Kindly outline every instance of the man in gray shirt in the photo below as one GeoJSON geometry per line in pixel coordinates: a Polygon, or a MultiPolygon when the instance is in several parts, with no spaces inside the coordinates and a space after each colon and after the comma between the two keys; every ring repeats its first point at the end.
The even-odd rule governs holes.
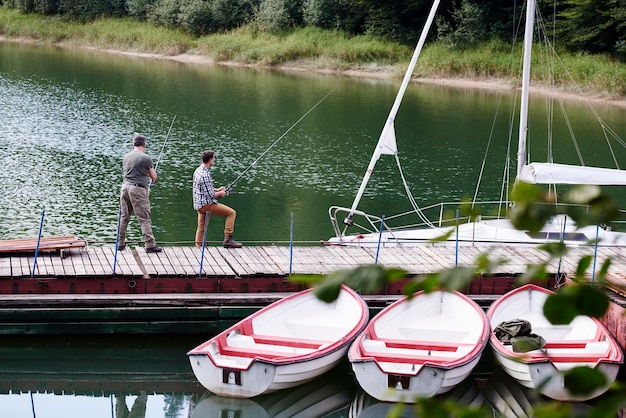
{"type": "Polygon", "coordinates": [[[134,212],[139,222],[145,244],[145,251],[149,253],[157,253],[163,251],[156,244],[151,225],[151,214],[149,196],[149,186],[158,179],[151,158],[145,153],[146,145],[146,137],[135,133],[133,140],[134,149],[125,155],[123,162],[123,171],[124,179],[121,190],[120,203],[121,214],[118,241],[118,251],[126,248],[126,233],[131,214],[134,212]]]}

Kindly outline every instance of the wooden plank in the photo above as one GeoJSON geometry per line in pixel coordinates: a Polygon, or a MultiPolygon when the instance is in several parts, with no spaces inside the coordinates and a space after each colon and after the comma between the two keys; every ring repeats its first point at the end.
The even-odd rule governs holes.
{"type": "Polygon", "coordinates": [[[7,257],[1,257],[0,260],[0,278],[10,278],[12,275],[11,262],[11,258],[7,257]]]}
{"type": "MultiPolygon", "coordinates": [[[[51,257],[50,253],[45,253],[41,254],[38,254],[36,268],[36,277],[48,277],[53,276],[54,271],[51,264],[51,257]]],[[[34,263],[34,257],[33,260],[34,263]]]]}
{"type": "Polygon", "coordinates": [[[51,260],[53,272],[54,277],[64,277],[66,276],[63,264],[60,255],[56,255],[51,257],[51,260]]]}
{"type": "Polygon", "coordinates": [[[186,277],[193,277],[198,275],[199,269],[199,263],[196,263],[193,259],[188,256],[192,255],[185,250],[189,247],[173,247],[178,262],[182,271],[182,275],[186,277]]]}
{"type": "Polygon", "coordinates": [[[96,276],[108,276],[112,274],[112,260],[108,260],[103,247],[94,247],[92,251],[89,252],[91,262],[95,277],[96,276]]]}
{"type": "MultiPolygon", "coordinates": [[[[187,272],[185,268],[184,268],[180,259],[179,258],[179,252],[177,247],[169,247],[164,249],[162,253],[165,257],[162,260],[164,264],[167,259],[167,261],[173,270],[175,275],[178,277],[187,277],[187,272]]],[[[183,256],[186,264],[186,260],[183,254],[183,256]]]]}
{"type": "Polygon", "coordinates": [[[81,252],[78,256],[72,257],[69,259],[73,268],[74,272],[74,276],[87,276],[91,272],[91,268],[90,263],[88,257],[88,253],[83,253],[81,252]]]}
{"type": "MultiPolygon", "coordinates": [[[[204,254],[204,258],[202,262],[202,276],[215,277],[223,277],[236,276],[236,273],[232,270],[228,264],[218,252],[215,247],[205,247],[204,254]]],[[[200,261],[202,257],[202,248],[192,248],[191,250],[197,261],[197,271],[200,272],[200,261]]]]}
{"type": "Polygon", "coordinates": [[[139,258],[146,268],[150,276],[162,276],[175,275],[176,272],[168,260],[167,253],[168,248],[164,249],[162,253],[146,253],[144,247],[135,247],[135,250],[139,258]]]}
{"type": "Polygon", "coordinates": [[[64,275],[67,277],[73,277],[76,275],[73,262],[73,258],[80,256],[80,251],[76,250],[72,250],[67,256],[66,258],[61,258],[61,263],[63,267],[64,275]]]}
{"type": "MultiPolygon", "coordinates": [[[[138,261],[135,255],[132,251],[125,251],[119,252],[118,250],[118,260],[121,259],[121,261],[118,261],[119,265],[123,268],[123,275],[129,275],[135,277],[149,277],[144,265],[138,261]]],[[[114,248],[110,251],[114,252],[114,248]]]]}
{"type": "Polygon", "coordinates": [[[254,272],[250,270],[246,263],[242,258],[241,255],[244,251],[238,251],[241,249],[231,249],[216,247],[214,247],[217,251],[228,263],[231,268],[236,274],[237,276],[242,277],[254,275],[254,272]]]}
{"type": "Polygon", "coordinates": [[[274,262],[272,258],[266,251],[266,247],[252,247],[257,252],[257,256],[264,261],[264,266],[267,274],[276,275],[280,275],[285,276],[289,271],[282,268],[282,267],[274,262]]]}
{"type": "Polygon", "coordinates": [[[72,235],[67,235],[63,236],[41,237],[7,240],[0,240],[0,253],[9,253],[32,252],[36,252],[38,240],[39,242],[39,251],[51,251],[66,248],[78,248],[86,246],[86,242],[78,239],[72,235]]]}

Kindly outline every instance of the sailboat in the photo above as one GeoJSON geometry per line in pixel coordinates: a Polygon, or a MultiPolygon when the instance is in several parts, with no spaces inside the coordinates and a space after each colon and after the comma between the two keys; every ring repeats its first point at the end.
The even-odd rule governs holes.
{"type": "MultiPolygon", "coordinates": [[[[335,235],[324,243],[328,245],[361,246],[382,246],[459,245],[464,246],[537,245],[552,241],[561,241],[570,246],[588,245],[592,241],[604,246],[626,246],[626,233],[592,225],[579,228],[571,217],[564,215],[554,215],[537,234],[519,230],[504,216],[477,219],[460,222],[458,218],[447,224],[443,221],[444,203],[426,208],[420,208],[411,194],[403,175],[398,154],[394,124],[395,118],[439,4],[439,0],[435,0],[393,105],[355,198],[350,208],[335,206],[329,207],[329,214],[335,235]],[[387,222],[393,217],[375,216],[357,209],[377,162],[382,155],[394,155],[413,210],[420,222],[398,227],[390,227],[387,222]],[[440,219],[435,222],[426,217],[425,210],[440,207],[440,219]],[[356,217],[365,221],[357,223],[356,217]]],[[[535,0],[528,0],[527,7],[523,54],[523,63],[516,180],[532,184],[563,185],[626,185],[626,170],[560,164],[552,162],[527,162],[528,109],[530,88],[530,70],[535,10],[535,0]]],[[[502,213],[512,202],[497,202],[502,213]]],[[[393,216],[398,218],[407,214],[393,216]]]]}

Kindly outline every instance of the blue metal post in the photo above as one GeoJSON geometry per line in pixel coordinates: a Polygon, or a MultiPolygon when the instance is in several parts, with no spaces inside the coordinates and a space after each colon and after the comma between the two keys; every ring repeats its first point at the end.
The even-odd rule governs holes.
{"type": "Polygon", "coordinates": [[[459,245],[459,219],[460,213],[458,208],[456,211],[456,238],[455,247],[456,245],[455,252],[455,266],[458,266],[459,245]]]}
{"type": "Polygon", "coordinates": [[[291,276],[292,272],[293,252],[293,239],[294,219],[294,214],[295,213],[291,212],[290,227],[290,262],[289,273],[291,276]]]}
{"type": "Polygon", "coordinates": [[[116,263],[118,251],[119,237],[120,230],[121,224],[121,208],[118,214],[118,220],[117,231],[116,235],[115,248],[113,264],[113,275],[117,274],[116,273],[116,271],[117,261],[116,263]]]}
{"type": "Polygon", "coordinates": [[[38,251],[39,249],[43,223],[45,214],[45,209],[42,211],[39,229],[37,244],[36,246],[34,258],[34,262],[31,274],[31,278],[34,277],[35,272],[37,263],[38,251]]]}
{"type": "Polygon", "coordinates": [[[381,224],[379,233],[379,237],[378,242],[376,256],[375,261],[375,265],[377,265],[379,254],[382,236],[382,232],[384,227],[384,218],[385,218],[384,214],[381,218],[381,224]]]}
{"type": "Polygon", "coordinates": [[[209,212],[205,212],[205,219],[203,237],[202,247],[200,264],[199,269],[199,276],[202,276],[203,265],[205,248],[206,246],[206,237],[208,226],[208,222],[209,212]]]}
{"type": "MultiPolygon", "coordinates": [[[[565,242],[564,241],[566,228],[566,222],[567,218],[565,215],[564,220],[563,227],[561,237],[561,243],[565,242]]],[[[562,260],[562,256],[560,256],[557,271],[557,281],[559,280],[560,276],[560,271],[562,260]]]]}
{"type": "Polygon", "coordinates": [[[594,283],[595,279],[595,274],[597,258],[598,239],[599,233],[599,225],[597,225],[596,228],[596,239],[594,247],[594,258],[592,274],[592,283],[594,283]]]}

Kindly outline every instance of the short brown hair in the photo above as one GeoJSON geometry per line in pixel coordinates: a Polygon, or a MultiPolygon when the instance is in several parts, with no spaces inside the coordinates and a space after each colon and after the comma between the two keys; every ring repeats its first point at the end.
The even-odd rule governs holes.
{"type": "Polygon", "coordinates": [[[211,150],[204,150],[201,155],[203,163],[207,163],[212,159],[214,158],[215,154],[215,152],[211,150]]]}
{"type": "Polygon", "coordinates": [[[133,146],[138,147],[146,146],[146,137],[142,135],[138,134],[134,134],[133,139],[133,146]]]}

